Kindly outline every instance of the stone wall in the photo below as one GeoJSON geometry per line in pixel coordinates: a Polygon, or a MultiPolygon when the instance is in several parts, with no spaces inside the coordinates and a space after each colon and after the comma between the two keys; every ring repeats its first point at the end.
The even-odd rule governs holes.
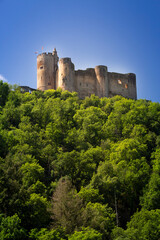
{"type": "Polygon", "coordinates": [[[76,86],[75,91],[78,92],[79,97],[83,99],[86,96],[91,96],[91,94],[95,94],[96,90],[96,77],[95,70],[93,68],[89,68],[85,70],[79,70],[75,71],[75,78],[76,86]]]}
{"type": "Polygon", "coordinates": [[[97,66],[94,68],[88,68],[85,70],[75,70],[74,65],[71,60],[71,58],[64,58],[60,59],[59,64],[59,69],[58,66],[58,61],[59,59],[57,55],[56,49],[54,49],[53,53],[47,53],[49,54],[44,53],[37,56],[37,88],[43,91],[49,89],[56,89],[59,87],[63,89],[63,90],[67,90],[71,92],[75,91],[78,92],[79,97],[83,99],[87,96],[91,96],[92,93],[100,97],[111,97],[117,95],[121,95],[127,98],[137,99],[136,80],[136,75],[132,73],[124,74],[112,72],[108,72],[107,67],[105,66],[97,66]]]}
{"type": "Polygon", "coordinates": [[[112,72],[108,72],[109,88],[109,97],[112,97],[116,95],[121,95],[127,98],[137,99],[136,88],[136,78],[135,74],[130,73],[128,74],[123,74],[112,72]]]}

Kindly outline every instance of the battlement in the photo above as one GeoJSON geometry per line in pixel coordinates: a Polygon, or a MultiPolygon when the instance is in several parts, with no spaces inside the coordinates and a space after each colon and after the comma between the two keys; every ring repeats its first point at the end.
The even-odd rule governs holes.
{"type": "Polygon", "coordinates": [[[37,88],[43,91],[49,89],[56,89],[59,87],[63,89],[63,90],[74,91],[78,92],[79,97],[84,98],[93,94],[94,94],[100,97],[111,97],[117,95],[121,95],[127,98],[137,99],[136,80],[136,75],[133,73],[125,73],[125,74],[113,72],[108,72],[107,66],[103,65],[99,65],[94,68],[88,68],[85,70],[80,70],[82,69],[75,70],[74,65],[69,57],[62,58],[59,60],[56,49],[54,49],[52,53],[48,52],[48,53],[45,52],[38,55],[37,58],[37,88]],[[59,62],[59,68],[58,65],[58,60],[59,62]]]}
{"type": "Polygon", "coordinates": [[[54,54],[50,52],[44,52],[39,54],[38,53],[37,57],[42,56],[54,56],[54,54]]]}
{"type": "Polygon", "coordinates": [[[66,58],[62,58],[58,61],[65,63],[63,64],[67,63],[71,63],[71,58],[67,57],[66,58]]]}
{"type": "Polygon", "coordinates": [[[107,66],[103,65],[99,65],[95,66],[95,68],[104,69],[108,70],[107,69],[107,66]]]}
{"type": "Polygon", "coordinates": [[[46,52],[44,52],[40,54],[38,54],[37,58],[39,56],[48,55],[48,53],[46,52]]]}
{"type": "Polygon", "coordinates": [[[78,75],[81,76],[90,75],[91,76],[95,76],[95,69],[93,68],[88,68],[85,70],[81,70],[79,69],[75,71],[75,75],[78,76],[78,75]]]}
{"type": "Polygon", "coordinates": [[[61,58],[59,61],[59,65],[68,65],[69,68],[71,68],[71,70],[74,70],[74,65],[71,60],[72,59],[67,57],[65,58],[61,58]]]}

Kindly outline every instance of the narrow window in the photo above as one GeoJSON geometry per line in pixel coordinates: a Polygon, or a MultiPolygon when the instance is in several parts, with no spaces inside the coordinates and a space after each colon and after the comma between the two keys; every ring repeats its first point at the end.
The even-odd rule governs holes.
{"type": "Polygon", "coordinates": [[[128,84],[125,84],[125,88],[127,89],[128,88],[128,84]]]}
{"type": "Polygon", "coordinates": [[[81,82],[80,85],[81,87],[81,82]]]}

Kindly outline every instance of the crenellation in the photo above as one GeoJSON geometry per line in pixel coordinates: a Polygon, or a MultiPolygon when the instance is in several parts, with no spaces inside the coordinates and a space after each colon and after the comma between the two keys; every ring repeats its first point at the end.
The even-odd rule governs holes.
{"type": "Polygon", "coordinates": [[[56,89],[59,87],[63,89],[63,90],[67,90],[71,92],[76,91],[81,99],[92,94],[94,94],[100,97],[111,97],[117,95],[121,95],[127,98],[137,99],[136,80],[136,75],[133,73],[127,73],[125,74],[113,72],[108,72],[107,66],[100,65],[93,68],[88,68],[85,70],[79,70],[81,69],[76,70],[74,65],[69,57],[59,59],[55,48],[52,53],[42,53],[37,56],[37,88],[43,91],[49,89],[56,89]],[[58,60],[60,65],[58,67],[58,60]]]}

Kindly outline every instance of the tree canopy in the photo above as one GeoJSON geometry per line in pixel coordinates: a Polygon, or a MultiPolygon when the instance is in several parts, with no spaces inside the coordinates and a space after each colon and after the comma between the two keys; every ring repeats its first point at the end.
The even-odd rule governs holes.
{"type": "Polygon", "coordinates": [[[13,89],[6,83],[0,82],[0,239],[31,239],[35,240],[46,239],[52,240],[67,239],[109,240],[130,239],[151,239],[158,240],[160,236],[160,118],[160,104],[144,100],[132,100],[117,96],[110,98],[99,98],[93,95],[82,100],[77,97],[77,93],[71,93],[67,91],[58,90],[36,91],[29,93],[21,93],[18,87],[13,89]]]}

